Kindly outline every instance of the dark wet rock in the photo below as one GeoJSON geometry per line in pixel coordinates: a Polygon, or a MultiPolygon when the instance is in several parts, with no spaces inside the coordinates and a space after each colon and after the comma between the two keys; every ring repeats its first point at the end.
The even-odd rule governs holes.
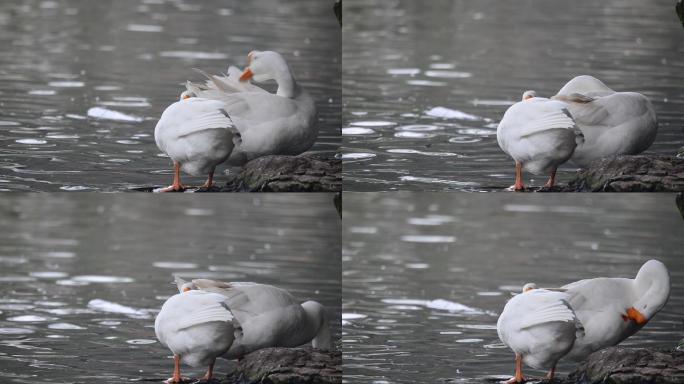
{"type": "Polygon", "coordinates": [[[596,384],[600,383],[623,384],[636,384],[640,383],[657,384],[684,383],[684,351],[676,350],[658,350],[647,348],[630,348],[617,346],[598,351],[592,354],[584,361],[566,379],[554,381],[560,384],[596,384]]]}
{"type": "Polygon", "coordinates": [[[678,16],[684,27],[684,2],[683,0],[679,0],[676,4],[675,9],[678,16]]]}
{"type": "Polygon", "coordinates": [[[247,355],[239,362],[235,371],[221,383],[225,384],[322,384],[341,383],[342,377],[342,358],[340,352],[325,352],[308,347],[303,348],[269,348],[255,351],[247,355]]]}
{"type": "Polygon", "coordinates": [[[239,173],[220,190],[228,192],[238,191],[261,192],[341,192],[342,184],[341,172],[342,166],[341,160],[333,157],[321,157],[313,155],[285,156],[272,155],[257,158],[245,164],[239,173]]]}
{"type": "Polygon", "coordinates": [[[596,160],[586,169],[578,171],[574,179],[569,182],[563,191],[594,192],[679,192],[684,191],[684,158],[672,156],[650,156],[642,155],[630,156],[624,155],[615,157],[596,160]]]}
{"type": "Polygon", "coordinates": [[[681,192],[677,194],[676,199],[676,203],[682,217],[684,220],[684,192],[681,192]]]}

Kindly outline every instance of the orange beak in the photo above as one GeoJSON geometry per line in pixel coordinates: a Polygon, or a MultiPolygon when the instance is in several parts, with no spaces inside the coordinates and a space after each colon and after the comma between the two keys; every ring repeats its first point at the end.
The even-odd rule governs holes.
{"type": "Polygon", "coordinates": [[[247,68],[241,75],[239,79],[241,81],[246,81],[252,78],[254,74],[253,73],[250,68],[247,68]]]}
{"type": "Polygon", "coordinates": [[[184,100],[189,98],[192,96],[186,95],[184,95],[183,98],[184,100]]]}
{"type": "Polygon", "coordinates": [[[184,287],[186,288],[183,288],[183,292],[186,292],[192,290],[188,287],[184,287]]]}
{"type": "Polygon", "coordinates": [[[648,321],[648,319],[639,311],[633,307],[631,307],[625,312],[627,313],[626,318],[633,321],[638,325],[645,325],[648,321]]]}

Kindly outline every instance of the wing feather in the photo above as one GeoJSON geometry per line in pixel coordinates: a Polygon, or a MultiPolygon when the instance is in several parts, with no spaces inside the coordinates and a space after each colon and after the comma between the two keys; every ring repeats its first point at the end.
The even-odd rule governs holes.
{"type": "Polygon", "coordinates": [[[557,301],[550,303],[546,306],[538,308],[532,313],[528,314],[521,323],[520,328],[523,329],[551,322],[574,322],[576,318],[574,313],[565,301],[557,301]]]}
{"type": "Polygon", "coordinates": [[[560,110],[555,110],[546,112],[537,117],[528,121],[521,129],[520,136],[524,138],[535,134],[553,129],[575,129],[576,127],[574,120],[570,117],[569,112],[565,109],[560,110]]]}

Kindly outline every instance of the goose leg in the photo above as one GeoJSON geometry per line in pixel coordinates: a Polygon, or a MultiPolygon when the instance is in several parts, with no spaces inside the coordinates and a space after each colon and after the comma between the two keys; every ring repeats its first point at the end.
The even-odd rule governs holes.
{"type": "Polygon", "coordinates": [[[213,369],[215,362],[214,360],[210,365],[207,372],[206,373],[202,379],[208,382],[210,382],[213,376],[213,369]]]}
{"type": "Polygon", "coordinates": [[[554,168],[552,171],[549,179],[544,186],[544,187],[548,188],[552,188],[555,184],[555,179],[557,168],[554,168]]]}
{"type": "Polygon", "coordinates": [[[212,187],[213,183],[213,176],[215,168],[212,168],[210,172],[206,181],[200,188],[204,188],[209,189],[212,187]]]}
{"type": "Polygon", "coordinates": [[[522,163],[518,161],[516,161],[516,178],[514,186],[514,190],[517,191],[523,191],[525,188],[523,183],[522,170],[522,163]]]}
{"type": "Polygon", "coordinates": [[[173,377],[170,378],[166,380],[166,384],[171,384],[182,383],[183,381],[180,371],[180,355],[178,355],[174,354],[174,364],[175,364],[173,373],[173,377]]]}
{"type": "Polygon", "coordinates": [[[551,369],[546,376],[546,378],[549,382],[553,381],[555,374],[555,368],[556,368],[555,364],[553,365],[551,369]]]}
{"type": "Polygon", "coordinates": [[[159,190],[159,192],[182,191],[186,188],[181,184],[180,177],[180,163],[176,162],[174,162],[174,177],[173,184],[170,186],[159,190]]]}
{"type": "Polygon", "coordinates": [[[524,378],[522,372],[522,357],[521,355],[516,353],[516,363],[515,376],[507,381],[506,382],[507,384],[520,383],[524,383],[524,378]]]}

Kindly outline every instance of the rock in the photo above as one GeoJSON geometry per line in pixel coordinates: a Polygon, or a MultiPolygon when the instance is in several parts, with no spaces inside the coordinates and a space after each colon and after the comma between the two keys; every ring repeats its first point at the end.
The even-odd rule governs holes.
{"type": "Polygon", "coordinates": [[[221,190],[227,192],[239,191],[262,192],[337,192],[342,190],[342,180],[341,176],[342,164],[340,159],[332,157],[317,157],[313,155],[285,156],[272,155],[257,158],[245,164],[239,174],[227,183],[221,190]]]}
{"type": "Polygon", "coordinates": [[[303,348],[270,348],[258,350],[247,355],[238,363],[236,371],[224,380],[221,384],[320,384],[341,383],[342,377],[342,357],[341,352],[325,352],[308,347],[303,348]]]}
{"type": "MultiPolygon", "coordinates": [[[[210,189],[194,187],[188,187],[186,192],[319,192],[341,192],[342,186],[342,179],[341,175],[342,165],[341,159],[328,155],[303,154],[298,156],[281,156],[275,155],[260,157],[245,164],[236,175],[230,176],[228,182],[224,185],[220,185],[221,175],[216,175],[214,186],[210,189]]],[[[162,186],[144,186],[132,188],[131,190],[145,192],[153,192],[162,186]]]]}
{"type": "Polygon", "coordinates": [[[652,384],[684,383],[684,351],[676,350],[657,350],[646,348],[629,348],[617,346],[601,350],[592,354],[584,361],[564,380],[558,380],[557,383],[564,384],[592,384],[596,383],[629,384],[647,383],[652,384]]]}
{"type": "Polygon", "coordinates": [[[563,191],[594,192],[679,192],[684,191],[684,158],[672,156],[652,156],[640,155],[632,156],[623,155],[615,157],[600,159],[592,162],[588,168],[578,172],[574,179],[569,182],[563,191]]]}
{"type": "Polygon", "coordinates": [[[676,203],[682,217],[684,220],[684,192],[681,192],[677,194],[676,199],[676,203]]]}

